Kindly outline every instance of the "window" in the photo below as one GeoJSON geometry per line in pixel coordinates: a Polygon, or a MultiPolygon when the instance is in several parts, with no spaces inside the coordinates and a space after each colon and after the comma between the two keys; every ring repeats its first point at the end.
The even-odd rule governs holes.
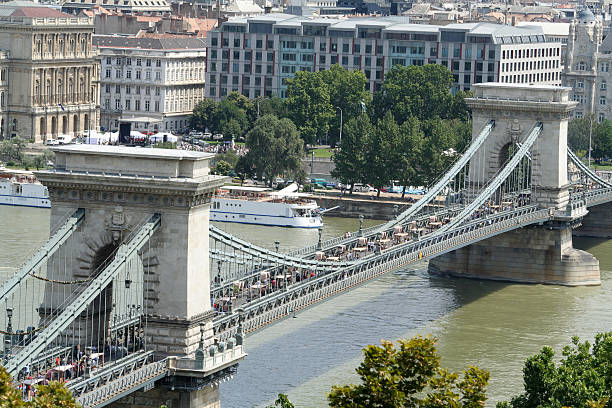
{"type": "Polygon", "coordinates": [[[105,74],[105,78],[111,78],[111,69],[107,69],[105,74]]]}
{"type": "Polygon", "coordinates": [[[125,110],[131,110],[131,100],[127,99],[129,100],[125,100],[125,110]]]}
{"type": "Polygon", "coordinates": [[[465,62],[464,65],[464,70],[469,71],[471,70],[471,62],[465,62]]]}
{"type": "Polygon", "coordinates": [[[121,73],[122,74],[121,70],[119,69],[116,70],[115,78],[120,78],[122,77],[121,73]]]}
{"type": "Polygon", "coordinates": [[[263,40],[260,39],[256,40],[256,48],[261,49],[263,47],[262,42],[262,41],[263,40]]]}
{"type": "Polygon", "coordinates": [[[141,66],[142,64],[142,60],[139,58],[136,59],[136,64],[137,66],[141,66]]]}
{"type": "Polygon", "coordinates": [[[601,105],[606,105],[606,97],[604,96],[600,96],[599,103],[601,105]]]}
{"type": "Polygon", "coordinates": [[[115,93],[116,93],[120,94],[121,92],[121,87],[120,85],[116,85],[115,93]]]}
{"type": "Polygon", "coordinates": [[[349,51],[349,44],[343,44],[342,51],[344,53],[348,53],[349,51]]]}
{"type": "Polygon", "coordinates": [[[146,71],[146,80],[150,80],[151,78],[151,73],[150,71],[146,71]]]}
{"type": "Polygon", "coordinates": [[[136,71],[136,79],[141,79],[141,71],[136,71]]]}
{"type": "Polygon", "coordinates": [[[586,65],[583,61],[579,62],[578,66],[578,70],[583,71],[586,69],[586,65]]]}
{"type": "Polygon", "coordinates": [[[577,88],[583,89],[584,87],[584,82],[582,81],[578,81],[577,84],[577,88]]]}
{"type": "Polygon", "coordinates": [[[126,77],[127,79],[131,79],[132,77],[132,72],[131,70],[127,70],[126,73],[126,77]]]}
{"type": "Polygon", "coordinates": [[[106,98],[108,99],[105,99],[105,104],[104,102],[105,109],[110,109],[110,99],[106,98]]]}
{"type": "Polygon", "coordinates": [[[273,49],[274,47],[274,41],[272,40],[268,40],[267,43],[267,48],[269,49],[273,49]]]}
{"type": "Polygon", "coordinates": [[[495,59],[495,51],[494,49],[490,49],[488,53],[488,58],[491,59],[495,59]]]}
{"type": "Polygon", "coordinates": [[[134,92],[138,95],[142,94],[141,93],[141,88],[140,86],[136,86],[135,91],[137,92],[134,92]]]}
{"type": "Polygon", "coordinates": [[[342,65],[346,65],[344,66],[348,65],[348,58],[347,56],[343,56],[342,59],[342,65]]]}
{"type": "Polygon", "coordinates": [[[327,56],[323,55],[319,57],[319,63],[321,64],[325,64],[326,62],[326,57],[327,56]]]}
{"type": "Polygon", "coordinates": [[[151,101],[147,100],[145,102],[145,111],[148,111],[146,112],[150,111],[150,102],[151,101]]]}
{"type": "Polygon", "coordinates": [[[131,86],[126,86],[126,94],[131,94],[131,86]]]}
{"type": "Polygon", "coordinates": [[[135,109],[136,111],[140,111],[141,105],[141,101],[139,100],[135,100],[135,109]]]}
{"type": "Polygon", "coordinates": [[[106,64],[109,65],[112,63],[112,61],[111,63],[112,59],[111,57],[107,57],[106,60],[106,64]]]}
{"type": "Polygon", "coordinates": [[[600,67],[602,72],[607,72],[609,71],[609,67],[608,63],[601,63],[601,66],[600,67]]]}
{"type": "Polygon", "coordinates": [[[469,75],[464,75],[464,81],[462,81],[466,84],[469,84],[471,80],[471,76],[469,75]]]}
{"type": "Polygon", "coordinates": [[[435,47],[431,47],[430,50],[430,56],[437,56],[437,48],[435,47]]]}
{"type": "Polygon", "coordinates": [[[126,58],[126,65],[127,65],[131,66],[132,64],[132,59],[130,58],[126,58]]]}
{"type": "Polygon", "coordinates": [[[156,87],[155,90],[155,94],[156,96],[160,96],[161,90],[160,92],[160,87],[156,87]]]}
{"type": "Polygon", "coordinates": [[[603,122],[604,119],[605,121],[605,117],[604,113],[601,113],[601,111],[598,115],[598,121],[599,123],[603,122]]]}
{"type": "Polygon", "coordinates": [[[151,88],[147,86],[148,87],[144,87],[145,91],[145,95],[150,95],[150,90],[151,88]]]}
{"type": "Polygon", "coordinates": [[[483,63],[481,62],[477,62],[476,65],[476,69],[478,72],[482,72],[483,70],[483,63]]]}
{"type": "Polygon", "coordinates": [[[110,93],[111,91],[111,86],[110,84],[106,84],[105,89],[105,93],[110,93]]]}
{"type": "Polygon", "coordinates": [[[321,42],[320,45],[320,51],[324,52],[326,51],[326,47],[327,43],[325,42],[321,42]]]}
{"type": "Polygon", "coordinates": [[[235,38],[234,41],[234,47],[236,48],[240,47],[240,40],[239,38],[235,38]]]}
{"type": "Polygon", "coordinates": [[[151,67],[152,61],[151,59],[147,59],[146,61],[146,65],[147,67],[151,67]]]}
{"type": "Polygon", "coordinates": [[[155,74],[155,80],[159,81],[160,79],[161,81],[161,72],[157,71],[155,74]]]}
{"type": "Polygon", "coordinates": [[[460,68],[460,62],[458,61],[453,61],[452,68],[453,71],[458,71],[460,68]]]}
{"type": "Polygon", "coordinates": [[[600,89],[602,90],[606,90],[607,89],[607,85],[606,81],[602,81],[600,85],[600,89]]]}
{"type": "Polygon", "coordinates": [[[121,103],[120,99],[115,99],[115,108],[116,110],[120,110],[121,108],[121,103]]]}
{"type": "Polygon", "coordinates": [[[116,60],[116,64],[119,65],[121,65],[122,61],[122,60],[121,58],[117,58],[116,60]]]}
{"type": "Polygon", "coordinates": [[[160,108],[160,103],[159,101],[155,101],[154,104],[154,108],[155,112],[159,112],[160,108]]]}
{"type": "Polygon", "coordinates": [[[267,55],[267,60],[268,62],[272,62],[274,59],[274,53],[272,52],[268,52],[267,55]]]}

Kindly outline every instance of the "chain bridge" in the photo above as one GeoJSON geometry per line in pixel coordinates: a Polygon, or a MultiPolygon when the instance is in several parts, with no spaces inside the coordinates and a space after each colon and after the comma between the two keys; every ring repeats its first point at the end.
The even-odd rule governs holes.
{"type": "Polygon", "coordinates": [[[24,398],[30,398],[35,384],[50,379],[64,380],[83,407],[122,406],[219,407],[219,384],[232,378],[245,355],[244,340],[247,334],[390,271],[429,259],[431,273],[519,282],[570,285],[599,285],[599,263],[592,255],[572,248],[572,230],[580,225],[592,207],[612,201],[612,185],[590,170],[567,146],[567,121],[577,102],[569,101],[569,88],[499,84],[476,84],[474,97],[467,100],[473,114],[473,141],[417,202],[399,211],[394,220],[323,242],[288,253],[263,248],[208,224],[211,194],[227,180],[209,173],[210,154],[172,150],[73,145],[56,148],[56,169],[35,174],[48,187],[52,203],[50,239],[0,288],[0,297],[6,305],[3,363],[22,389],[24,398]]]}

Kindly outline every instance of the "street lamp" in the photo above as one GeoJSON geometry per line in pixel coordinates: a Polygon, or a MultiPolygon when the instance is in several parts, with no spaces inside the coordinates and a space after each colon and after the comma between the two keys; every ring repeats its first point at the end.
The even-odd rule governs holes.
{"type": "Polygon", "coordinates": [[[278,254],[279,251],[279,247],[280,243],[277,239],[274,243],[275,245],[275,249],[278,254]]]}
{"type": "Polygon", "coordinates": [[[9,308],[6,309],[8,319],[7,330],[10,333],[12,333],[12,325],[13,309],[9,307],[9,308]]]}
{"type": "Polygon", "coordinates": [[[589,115],[590,119],[590,123],[589,138],[589,145],[588,160],[588,164],[589,170],[591,167],[591,161],[592,141],[592,130],[593,114],[591,114],[589,115]]]}
{"type": "Polygon", "coordinates": [[[339,138],[339,146],[341,143],[342,137],[343,119],[343,113],[342,108],[338,107],[335,108],[339,110],[340,110],[340,121],[339,138]]]}
{"type": "Polygon", "coordinates": [[[218,267],[217,276],[217,284],[220,285],[221,285],[221,275],[222,261],[220,260],[218,260],[217,267],[218,267]]]}
{"type": "Polygon", "coordinates": [[[9,308],[6,309],[8,321],[7,326],[7,333],[4,337],[4,354],[5,358],[10,354],[12,343],[12,325],[13,309],[9,307],[9,308]]]}

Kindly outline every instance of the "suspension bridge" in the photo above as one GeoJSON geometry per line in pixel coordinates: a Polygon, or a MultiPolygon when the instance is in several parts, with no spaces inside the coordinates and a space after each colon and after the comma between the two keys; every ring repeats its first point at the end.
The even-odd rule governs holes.
{"type": "Polygon", "coordinates": [[[392,221],[325,241],[287,253],[264,248],[209,225],[209,199],[226,178],[209,174],[210,153],[103,146],[69,146],[56,148],[56,169],[37,173],[37,177],[48,187],[52,203],[50,239],[0,288],[0,298],[5,302],[3,364],[21,387],[25,399],[30,398],[36,384],[52,378],[65,381],[83,407],[151,405],[214,407],[219,404],[219,384],[232,378],[245,354],[244,339],[247,334],[390,271],[429,259],[431,272],[481,278],[568,285],[599,285],[599,262],[589,254],[572,248],[571,233],[588,213],[588,208],[612,201],[612,185],[595,174],[567,149],[567,121],[576,103],[569,100],[568,88],[501,84],[475,85],[475,97],[467,99],[473,113],[473,140],[419,201],[402,209],[392,221]]]}

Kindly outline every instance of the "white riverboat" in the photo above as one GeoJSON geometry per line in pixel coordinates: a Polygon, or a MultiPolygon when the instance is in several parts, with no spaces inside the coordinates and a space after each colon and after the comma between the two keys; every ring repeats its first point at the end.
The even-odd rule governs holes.
{"type": "Polygon", "coordinates": [[[50,208],[51,204],[47,188],[38,182],[35,177],[31,172],[6,169],[0,169],[0,205],[23,206],[29,207],[50,208]]]}
{"type": "Polygon", "coordinates": [[[306,195],[295,192],[296,186],[292,188],[274,192],[261,188],[253,187],[225,186],[219,190],[212,200],[210,214],[211,221],[228,222],[298,228],[319,228],[323,224],[318,205],[315,201],[306,197],[306,195]]]}

